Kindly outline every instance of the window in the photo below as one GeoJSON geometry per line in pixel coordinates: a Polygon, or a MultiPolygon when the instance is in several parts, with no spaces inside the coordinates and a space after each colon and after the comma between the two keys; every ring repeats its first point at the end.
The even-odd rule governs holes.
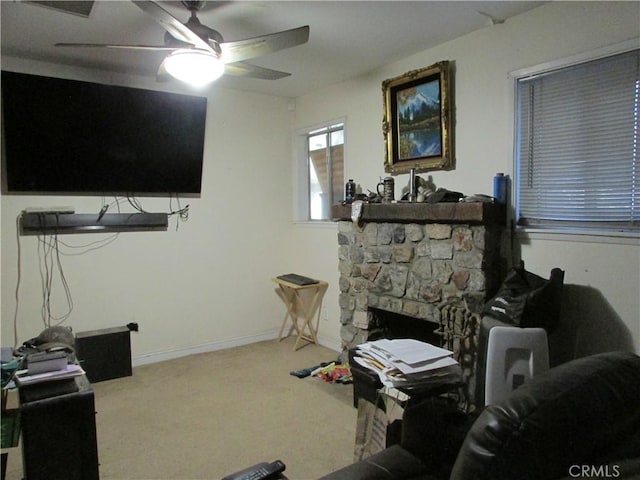
{"type": "Polygon", "coordinates": [[[302,200],[304,214],[300,215],[302,220],[329,220],[331,216],[331,205],[343,201],[345,180],[344,175],[344,123],[334,123],[333,124],[307,131],[302,135],[304,140],[305,174],[306,188],[301,189],[307,197],[302,200]]]}
{"type": "Polygon", "coordinates": [[[543,72],[531,73],[516,79],[516,170],[515,175],[517,225],[591,232],[595,231],[640,233],[640,165],[638,154],[640,49],[626,52],[543,72]]]}

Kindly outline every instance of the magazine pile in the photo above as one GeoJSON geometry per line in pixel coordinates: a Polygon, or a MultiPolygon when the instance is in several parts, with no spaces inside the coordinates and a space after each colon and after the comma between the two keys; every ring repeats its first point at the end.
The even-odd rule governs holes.
{"type": "Polygon", "coordinates": [[[16,370],[14,380],[20,386],[28,385],[45,382],[68,379],[83,375],[86,373],[78,364],[66,364],[63,368],[51,371],[42,372],[34,374],[30,374],[28,370],[16,370]]]}
{"type": "Polygon", "coordinates": [[[396,388],[423,387],[459,383],[462,377],[460,365],[453,357],[453,352],[430,344],[413,339],[383,339],[359,345],[354,360],[359,364],[377,373],[383,386],[396,388]]]}

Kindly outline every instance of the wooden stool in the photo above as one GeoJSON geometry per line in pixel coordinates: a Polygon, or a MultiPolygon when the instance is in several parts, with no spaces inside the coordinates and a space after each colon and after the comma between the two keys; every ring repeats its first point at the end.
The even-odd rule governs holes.
{"type": "Polygon", "coordinates": [[[310,343],[318,344],[317,335],[319,323],[322,299],[328,287],[328,283],[324,281],[320,281],[316,284],[304,285],[300,285],[285,281],[278,278],[271,279],[279,286],[279,294],[283,300],[287,309],[282,325],[279,332],[279,341],[289,336],[294,329],[297,333],[297,338],[293,348],[294,352],[299,349],[298,345],[301,340],[305,340],[310,343]],[[287,335],[283,338],[283,332],[289,318],[292,324],[287,335]],[[313,319],[315,313],[316,315],[316,321],[314,326],[313,319]],[[302,318],[302,326],[297,322],[302,318]]]}

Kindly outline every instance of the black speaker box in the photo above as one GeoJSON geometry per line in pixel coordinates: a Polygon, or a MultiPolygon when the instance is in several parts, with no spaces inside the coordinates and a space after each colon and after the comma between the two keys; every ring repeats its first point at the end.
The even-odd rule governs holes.
{"type": "Polygon", "coordinates": [[[76,355],[79,363],[85,371],[88,378],[92,383],[132,375],[130,337],[130,331],[126,326],[110,328],[76,333],[75,341],[76,355]]]}

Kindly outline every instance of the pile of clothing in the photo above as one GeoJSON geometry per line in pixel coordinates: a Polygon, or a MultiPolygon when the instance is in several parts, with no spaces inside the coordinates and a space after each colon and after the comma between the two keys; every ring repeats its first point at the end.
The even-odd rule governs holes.
{"type": "Polygon", "coordinates": [[[312,372],[312,376],[317,376],[330,383],[338,383],[349,384],[353,382],[353,380],[350,368],[348,364],[337,364],[333,362],[328,365],[320,368],[312,372]]]}
{"type": "Polygon", "coordinates": [[[336,362],[324,362],[320,364],[312,367],[290,372],[290,374],[299,378],[304,378],[310,376],[319,377],[325,381],[331,383],[336,383],[349,384],[353,382],[350,366],[347,364],[336,364],[336,362]]]}

